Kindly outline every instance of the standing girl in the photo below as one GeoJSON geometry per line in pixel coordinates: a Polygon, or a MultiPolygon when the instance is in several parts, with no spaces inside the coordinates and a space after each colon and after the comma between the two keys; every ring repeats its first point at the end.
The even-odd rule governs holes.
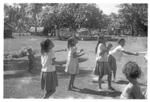
{"type": "Polygon", "coordinates": [[[71,77],[70,78],[69,87],[68,85],[68,90],[73,90],[71,89],[75,88],[74,83],[76,75],[79,73],[79,68],[78,57],[82,56],[83,55],[85,54],[81,52],[84,50],[82,50],[79,52],[77,52],[77,49],[76,44],[78,43],[77,39],[76,39],[73,37],[72,37],[68,39],[68,56],[66,66],[66,70],[65,71],[69,73],[71,77]]]}
{"type": "Polygon", "coordinates": [[[108,50],[107,50],[104,37],[99,37],[99,40],[95,50],[96,56],[96,67],[94,72],[96,76],[97,74],[99,77],[99,81],[98,79],[99,83],[99,87],[101,90],[101,79],[102,79],[104,75],[108,75],[108,87],[109,89],[113,89],[111,85],[111,70],[109,66],[108,59],[108,50]]]}
{"type": "Polygon", "coordinates": [[[55,56],[53,50],[54,45],[52,41],[49,39],[47,39],[41,43],[41,62],[42,66],[41,73],[41,89],[46,91],[44,97],[44,98],[48,98],[50,96],[55,92],[56,88],[57,85],[58,87],[58,82],[56,72],[55,65],[53,64],[57,63],[55,61],[55,56]]]}
{"type": "Polygon", "coordinates": [[[127,51],[124,49],[125,43],[125,39],[120,39],[118,42],[118,46],[116,47],[112,50],[111,50],[109,54],[110,54],[109,58],[109,62],[110,60],[112,62],[110,66],[113,71],[114,81],[116,80],[116,76],[117,66],[118,65],[117,62],[120,62],[122,57],[124,53],[129,55],[133,55],[137,56],[138,54],[139,53],[134,53],[127,51]]]}

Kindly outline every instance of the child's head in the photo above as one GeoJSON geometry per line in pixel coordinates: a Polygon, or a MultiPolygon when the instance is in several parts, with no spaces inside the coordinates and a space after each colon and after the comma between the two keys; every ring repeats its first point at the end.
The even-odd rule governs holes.
{"type": "Polygon", "coordinates": [[[105,43],[106,39],[105,40],[104,36],[99,36],[98,39],[98,43],[105,43]]]}
{"type": "Polygon", "coordinates": [[[75,46],[78,42],[78,40],[76,38],[72,37],[68,39],[68,49],[75,46]]]}
{"type": "Polygon", "coordinates": [[[123,72],[125,75],[127,79],[136,79],[140,77],[141,75],[141,69],[136,62],[128,61],[130,62],[127,62],[124,66],[123,72]]]}
{"type": "Polygon", "coordinates": [[[105,38],[103,36],[99,36],[98,39],[98,41],[95,49],[95,53],[97,53],[97,49],[99,44],[101,43],[105,44],[105,38]]]}
{"type": "Polygon", "coordinates": [[[107,47],[108,50],[110,50],[113,46],[110,42],[107,47]]]}
{"type": "Polygon", "coordinates": [[[47,40],[41,42],[41,53],[48,53],[50,49],[52,49],[54,47],[54,43],[49,39],[45,39],[47,40]]]}
{"type": "Polygon", "coordinates": [[[119,45],[124,46],[125,44],[125,39],[120,39],[118,42],[119,45]]]}
{"type": "Polygon", "coordinates": [[[32,48],[28,48],[27,51],[29,54],[32,54],[33,50],[32,52],[32,48]]]}

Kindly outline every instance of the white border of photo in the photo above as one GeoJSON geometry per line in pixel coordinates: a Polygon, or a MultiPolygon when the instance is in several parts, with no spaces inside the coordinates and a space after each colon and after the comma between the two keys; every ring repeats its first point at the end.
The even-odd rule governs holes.
{"type": "MultiPolygon", "coordinates": [[[[100,0],[102,1],[98,0],[28,0],[30,1],[26,0],[4,0],[0,2],[3,2],[1,3],[0,4],[0,12],[2,16],[1,15],[0,22],[0,27],[1,25],[0,30],[1,31],[0,42],[1,42],[0,45],[1,48],[0,55],[3,56],[4,50],[4,40],[3,36],[4,20],[4,3],[11,3],[9,4],[14,3],[111,3],[109,4],[114,3],[118,3],[116,4],[121,3],[147,3],[149,4],[148,0],[100,0]]],[[[21,102],[19,101],[25,102],[29,102],[27,101],[31,102],[35,101],[38,102],[48,102],[52,101],[57,102],[63,101],[72,102],[100,102],[98,101],[108,102],[119,101],[123,102],[127,101],[146,102],[150,101],[149,99],[141,100],[129,100],[113,99],[108,99],[110,98],[102,99],[89,99],[91,98],[85,99],[71,99],[73,98],[65,99],[44,99],[46,100],[42,99],[4,99],[4,95],[3,97],[4,91],[3,93],[4,89],[3,90],[4,82],[4,78],[3,74],[4,76],[3,69],[3,57],[1,57],[0,66],[1,64],[1,75],[0,79],[2,83],[0,89],[1,90],[0,93],[0,101],[3,102],[21,102]]],[[[147,83],[148,83],[150,83],[150,78],[149,80],[150,76],[149,70],[150,72],[149,66],[150,64],[148,60],[148,63],[148,71],[147,78],[148,76],[147,80],[148,79],[147,83]]],[[[150,22],[149,15],[150,7],[148,7],[148,26],[150,22]]],[[[150,98],[150,93],[149,95],[150,90],[149,88],[149,84],[148,85],[148,96],[146,97],[150,98]]],[[[150,49],[150,44],[149,44],[148,45],[148,50],[147,52],[149,52],[149,47],[150,49]]],[[[149,37],[148,35],[148,44],[149,42],[150,43],[149,37]]],[[[150,55],[149,54],[149,53],[148,54],[148,59],[150,55]]],[[[148,28],[149,30],[149,25],[148,28]]]]}

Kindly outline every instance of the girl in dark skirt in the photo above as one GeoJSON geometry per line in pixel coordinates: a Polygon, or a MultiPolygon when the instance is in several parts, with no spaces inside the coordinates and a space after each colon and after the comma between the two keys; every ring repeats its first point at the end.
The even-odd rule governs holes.
{"type": "Polygon", "coordinates": [[[56,63],[55,61],[55,57],[53,49],[54,45],[52,41],[49,39],[46,40],[41,43],[41,62],[42,66],[41,73],[41,89],[46,91],[43,98],[47,98],[52,95],[55,91],[57,86],[58,86],[58,82],[57,77],[55,66],[54,64],[56,63]]]}
{"type": "Polygon", "coordinates": [[[113,89],[111,85],[111,71],[108,61],[108,51],[106,47],[105,41],[103,37],[99,37],[98,43],[95,50],[96,56],[96,67],[94,73],[94,74],[99,76],[99,81],[98,79],[99,85],[100,90],[101,88],[101,79],[102,79],[104,75],[108,75],[108,87],[109,89],[113,89]]]}

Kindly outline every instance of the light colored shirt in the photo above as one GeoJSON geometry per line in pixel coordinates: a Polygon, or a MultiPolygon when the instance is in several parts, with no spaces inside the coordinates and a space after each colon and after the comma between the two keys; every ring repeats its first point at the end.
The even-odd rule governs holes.
{"type": "Polygon", "coordinates": [[[44,72],[52,72],[56,70],[54,65],[52,65],[52,59],[55,58],[55,55],[53,50],[50,50],[49,53],[45,53],[44,55],[41,55],[41,61],[42,67],[41,71],[44,72]]]}
{"type": "Polygon", "coordinates": [[[143,99],[144,97],[143,93],[142,95],[141,88],[137,85],[138,84],[134,85],[131,83],[129,83],[124,89],[120,97],[122,99],[143,99]]]}
{"type": "Polygon", "coordinates": [[[107,49],[105,45],[101,43],[98,45],[96,57],[96,61],[103,62],[108,62],[108,53],[106,52],[102,55],[100,55],[100,53],[107,49]]]}
{"type": "Polygon", "coordinates": [[[109,54],[113,56],[113,58],[114,56],[116,60],[119,61],[120,61],[123,55],[124,48],[120,45],[117,46],[117,47],[110,51],[109,50],[109,54]]]}

